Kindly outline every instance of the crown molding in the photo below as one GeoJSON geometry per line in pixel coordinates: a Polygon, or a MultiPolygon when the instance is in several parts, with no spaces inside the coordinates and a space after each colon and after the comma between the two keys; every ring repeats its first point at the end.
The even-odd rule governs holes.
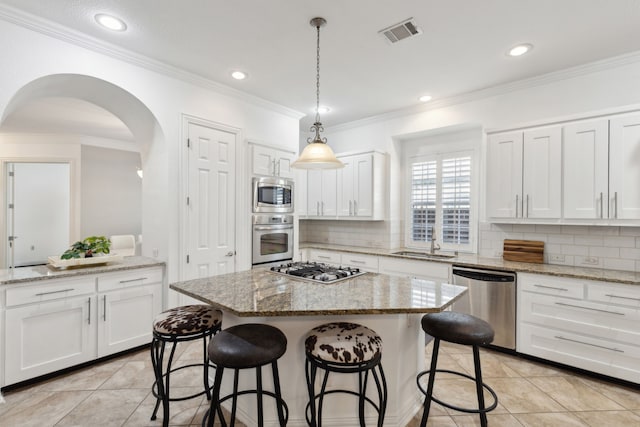
{"type": "Polygon", "coordinates": [[[548,84],[581,76],[624,66],[640,62],[640,51],[633,52],[593,62],[529,78],[459,94],[426,103],[392,111],[329,127],[324,130],[328,133],[346,130],[397,118],[421,113],[451,106],[475,101],[548,84]]]}
{"type": "Polygon", "coordinates": [[[19,10],[6,5],[0,4],[0,19],[47,36],[87,49],[142,68],[228,96],[236,98],[259,107],[265,108],[280,113],[298,120],[306,115],[298,111],[247,93],[196,74],[103,41],[53,22],[19,10]]]}

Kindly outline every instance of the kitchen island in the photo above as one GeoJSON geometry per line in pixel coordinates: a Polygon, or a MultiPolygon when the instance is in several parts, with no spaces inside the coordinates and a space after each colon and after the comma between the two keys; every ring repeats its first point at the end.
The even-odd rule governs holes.
{"type": "MultiPolygon", "coordinates": [[[[420,327],[420,318],[424,313],[443,311],[466,292],[466,288],[436,281],[413,279],[370,273],[332,284],[314,283],[274,273],[264,268],[170,284],[172,289],[219,308],[224,311],[223,328],[243,323],[266,323],[278,327],[286,334],[288,341],[287,352],[279,361],[283,395],[290,409],[288,426],[306,426],[304,409],[308,399],[304,371],[304,336],[313,326],[332,321],[348,321],[362,324],[376,331],[383,339],[383,365],[387,379],[389,399],[385,419],[385,426],[405,426],[420,408],[421,400],[415,382],[415,375],[424,366],[424,334],[420,327]]],[[[356,400],[342,397],[334,398],[328,397],[323,421],[326,426],[358,426],[356,400]]],[[[248,425],[256,425],[255,402],[249,398],[239,401],[238,416],[248,425]]],[[[332,376],[330,386],[356,387],[356,376],[332,376]]],[[[273,407],[266,405],[265,417],[266,425],[277,425],[277,418],[273,407]]],[[[251,387],[253,373],[247,373],[245,378],[241,378],[241,387],[251,387]]],[[[226,375],[223,393],[231,391],[230,375],[226,375]]],[[[272,381],[266,371],[265,385],[272,381]]]]}

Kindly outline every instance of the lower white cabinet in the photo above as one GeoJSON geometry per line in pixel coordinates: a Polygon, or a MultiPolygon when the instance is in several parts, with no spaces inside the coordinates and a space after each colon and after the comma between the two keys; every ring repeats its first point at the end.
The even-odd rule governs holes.
{"type": "Polygon", "coordinates": [[[121,351],[149,343],[153,318],[162,310],[163,267],[155,267],[65,279],[55,279],[9,286],[4,291],[5,311],[4,328],[4,380],[0,386],[9,385],[70,367],[121,351]]]}
{"type": "Polygon", "coordinates": [[[640,383],[640,330],[637,326],[640,322],[640,287],[629,285],[619,285],[602,282],[528,274],[518,274],[518,314],[517,351],[523,353],[633,382],[640,383]]]}
{"type": "Polygon", "coordinates": [[[362,271],[378,273],[378,256],[374,255],[363,254],[347,252],[343,252],[315,249],[310,249],[308,253],[308,261],[339,265],[347,267],[354,267],[358,268],[362,271]]]}

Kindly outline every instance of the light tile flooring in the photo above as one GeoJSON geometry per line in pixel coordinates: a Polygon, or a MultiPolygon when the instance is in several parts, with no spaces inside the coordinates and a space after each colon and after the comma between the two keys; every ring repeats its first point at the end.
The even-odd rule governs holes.
{"type": "MultiPolygon", "coordinates": [[[[561,427],[640,426],[640,390],[623,387],[489,350],[481,350],[483,377],[499,396],[499,406],[488,415],[489,427],[536,427],[556,426],[561,427]]],[[[5,402],[0,404],[0,426],[40,427],[53,426],[161,426],[161,416],[155,421],[149,420],[155,401],[149,388],[154,379],[147,349],[113,359],[72,373],[3,394],[5,402]]],[[[435,392],[440,399],[463,406],[474,406],[475,390],[471,381],[445,374],[439,374],[436,381],[435,392]]],[[[208,406],[205,396],[191,400],[171,403],[171,426],[199,426],[203,415],[208,406]]],[[[438,367],[473,374],[472,352],[466,347],[442,343],[438,367]]],[[[428,426],[466,427],[479,425],[479,417],[446,409],[433,403],[428,426]]],[[[187,394],[199,389],[201,378],[185,369],[172,376],[172,391],[187,394]]],[[[197,342],[179,348],[178,364],[194,363],[200,358],[202,349],[197,342]]],[[[419,426],[419,414],[408,426],[419,426]]],[[[427,346],[427,364],[431,348],[427,346]]]]}

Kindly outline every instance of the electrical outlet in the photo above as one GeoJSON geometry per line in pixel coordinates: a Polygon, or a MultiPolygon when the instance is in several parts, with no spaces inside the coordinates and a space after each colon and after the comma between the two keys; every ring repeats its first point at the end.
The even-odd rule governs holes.
{"type": "Polygon", "coordinates": [[[565,262],[565,256],[563,255],[550,255],[549,257],[549,261],[552,262],[558,262],[562,263],[565,262]]]}
{"type": "Polygon", "coordinates": [[[582,260],[582,264],[589,265],[598,265],[599,263],[599,259],[596,257],[584,257],[582,260]]]}
{"type": "Polygon", "coordinates": [[[503,256],[503,252],[501,251],[495,251],[494,253],[494,257],[501,257],[503,256]]]}

